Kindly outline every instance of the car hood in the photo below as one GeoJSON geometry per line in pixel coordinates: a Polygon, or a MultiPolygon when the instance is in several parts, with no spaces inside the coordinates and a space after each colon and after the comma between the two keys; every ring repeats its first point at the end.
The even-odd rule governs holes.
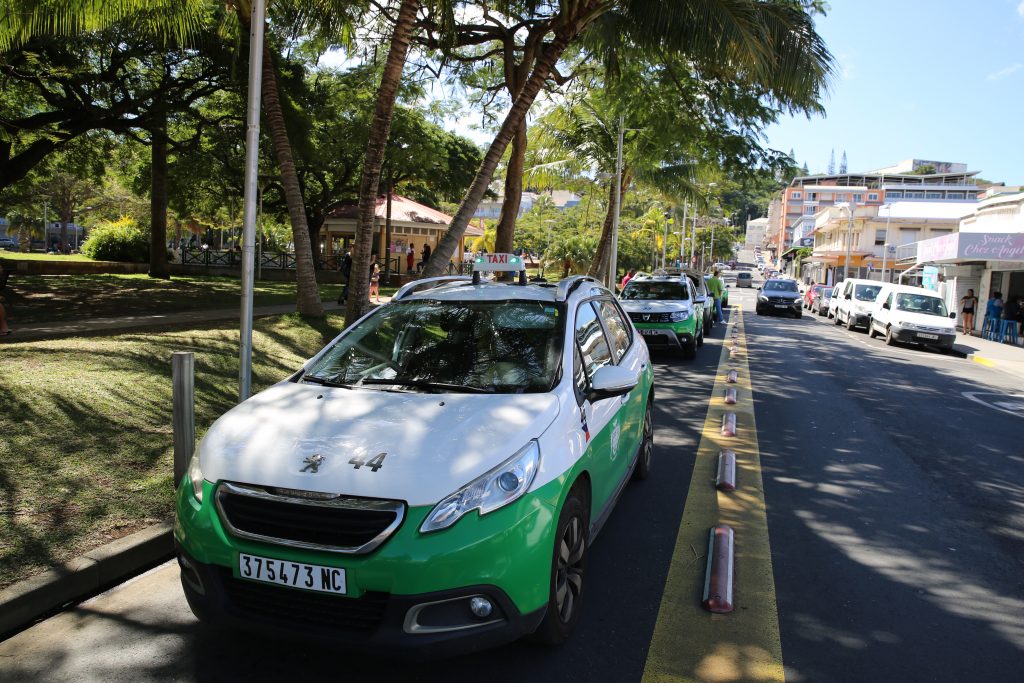
{"type": "Polygon", "coordinates": [[[624,310],[630,313],[652,313],[675,312],[683,310],[689,311],[692,306],[691,301],[659,301],[645,300],[643,301],[620,301],[624,310]]]}
{"type": "Polygon", "coordinates": [[[216,421],[199,444],[200,464],[205,479],[357,496],[405,500],[410,505],[431,505],[506,460],[532,439],[540,436],[558,415],[558,402],[553,394],[436,394],[336,388],[282,382],[236,406],[216,421]],[[381,453],[387,454],[377,472],[366,466],[357,469],[348,461],[357,457],[368,460],[381,453]],[[324,458],[314,474],[303,460],[318,453],[324,458]]]}
{"type": "Polygon", "coordinates": [[[892,320],[901,323],[910,323],[917,326],[931,328],[938,331],[949,334],[955,333],[955,324],[953,320],[947,317],[897,310],[892,314],[892,320]]]}

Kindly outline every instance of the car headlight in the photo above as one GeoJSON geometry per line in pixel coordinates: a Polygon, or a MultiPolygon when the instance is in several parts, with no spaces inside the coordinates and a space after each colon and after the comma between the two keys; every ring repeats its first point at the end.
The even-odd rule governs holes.
{"type": "Polygon", "coordinates": [[[893,321],[891,326],[900,329],[904,329],[913,331],[917,329],[917,326],[915,324],[907,322],[893,321]]]}
{"type": "Polygon", "coordinates": [[[687,310],[683,310],[679,311],[673,311],[670,316],[670,320],[674,322],[679,322],[687,320],[690,316],[690,312],[687,310]]]}
{"type": "Polygon", "coordinates": [[[476,510],[483,515],[500,508],[518,499],[529,489],[539,467],[540,451],[537,441],[533,440],[500,465],[459,489],[438,503],[426,517],[420,528],[421,533],[437,531],[450,527],[467,513],[476,510]]]}
{"type": "Polygon", "coordinates": [[[202,503],[203,495],[203,484],[204,478],[200,466],[200,454],[198,448],[193,454],[190,460],[187,471],[187,475],[191,483],[193,492],[195,497],[198,502],[202,503]]]}
{"type": "Polygon", "coordinates": [[[758,301],[760,302],[767,303],[769,301],[767,297],[763,295],[759,295],[758,297],[758,301]]]}

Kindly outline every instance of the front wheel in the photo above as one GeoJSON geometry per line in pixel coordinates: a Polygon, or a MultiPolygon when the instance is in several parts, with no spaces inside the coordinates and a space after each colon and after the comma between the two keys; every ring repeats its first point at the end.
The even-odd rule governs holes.
{"type": "Polygon", "coordinates": [[[533,635],[533,639],[543,644],[556,645],[563,643],[570,637],[578,621],[582,602],[589,536],[589,520],[584,499],[575,487],[569,494],[562,508],[557,525],[550,578],[549,601],[545,617],[533,635]]]}
{"type": "Polygon", "coordinates": [[[856,325],[854,317],[853,317],[852,312],[848,317],[846,323],[846,329],[850,331],[854,330],[856,325]]]}
{"type": "Polygon", "coordinates": [[[885,344],[888,346],[893,346],[895,343],[895,339],[892,334],[891,327],[887,327],[885,331],[885,344]]]}
{"type": "Polygon", "coordinates": [[[867,328],[867,333],[870,339],[874,339],[876,337],[877,333],[873,325],[873,321],[870,321],[867,328]]]}
{"type": "Polygon", "coordinates": [[[696,356],[696,352],[697,344],[695,339],[693,337],[688,341],[682,342],[681,349],[683,358],[687,360],[693,360],[696,356]]]}

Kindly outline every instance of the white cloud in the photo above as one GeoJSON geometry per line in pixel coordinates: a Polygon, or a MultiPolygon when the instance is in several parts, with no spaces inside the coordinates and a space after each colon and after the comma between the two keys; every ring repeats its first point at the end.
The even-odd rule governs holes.
{"type": "Polygon", "coordinates": [[[1017,11],[1018,15],[1024,18],[1024,1],[1022,1],[1017,7],[1017,11]]]}
{"type": "Polygon", "coordinates": [[[1024,69],[1024,63],[1019,62],[989,74],[986,76],[986,80],[993,81],[1001,80],[1010,76],[1022,69],[1024,69]]]}
{"type": "Polygon", "coordinates": [[[841,80],[853,80],[856,76],[857,71],[856,66],[853,62],[851,54],[845,53],[841,53],[836,55],[839,69],[839,73],[841,80]]]}

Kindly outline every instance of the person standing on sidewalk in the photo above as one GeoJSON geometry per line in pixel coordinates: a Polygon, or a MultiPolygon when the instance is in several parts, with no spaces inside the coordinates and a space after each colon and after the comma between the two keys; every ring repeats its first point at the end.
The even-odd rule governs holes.
{"type": "Polygon", "coordinates": [[[973,328],[975,312],[978,306],[978,299],[975,297],[973,289],[968,289],[967,294],[960,299],[962,317],[963,331],[966,336],[971,336],[973,328]]]}
{"type": "Polygon", "coordinates": [[[380,303],[379,289],[380,273],[380,268],[376,261],[376,254],[371,254],[370,271],[369,297],[373,299],[376,303],[380,303]]]}
{"type": "Polygon", "coordinates": [[[724,316],[722,306],[722,299],[724,295],[724,287],[722,281],[719,277],[720,272],[718,268],[714,269],[711,277],[707,281],[707,288],[710,295],[714,298],[716,314],[716,321],[720,321],[724,320],[724,316]]]}
{"type": "Polygon", "coordinates": [[[7,324],[6,317],[5,309],[1,300],[0,303],[0,336],[6,336],[10,334],[10,331],[7,324]]]}
{"type": "Polygon", "coordinates": [[[350,246],[349,249],[342,258],[339,268],[341,274],[344,279],[343,289],[338,299],[338,304],[344,304],[347,299],[352,268],[352,253],[355,246],[350,246]]]}

